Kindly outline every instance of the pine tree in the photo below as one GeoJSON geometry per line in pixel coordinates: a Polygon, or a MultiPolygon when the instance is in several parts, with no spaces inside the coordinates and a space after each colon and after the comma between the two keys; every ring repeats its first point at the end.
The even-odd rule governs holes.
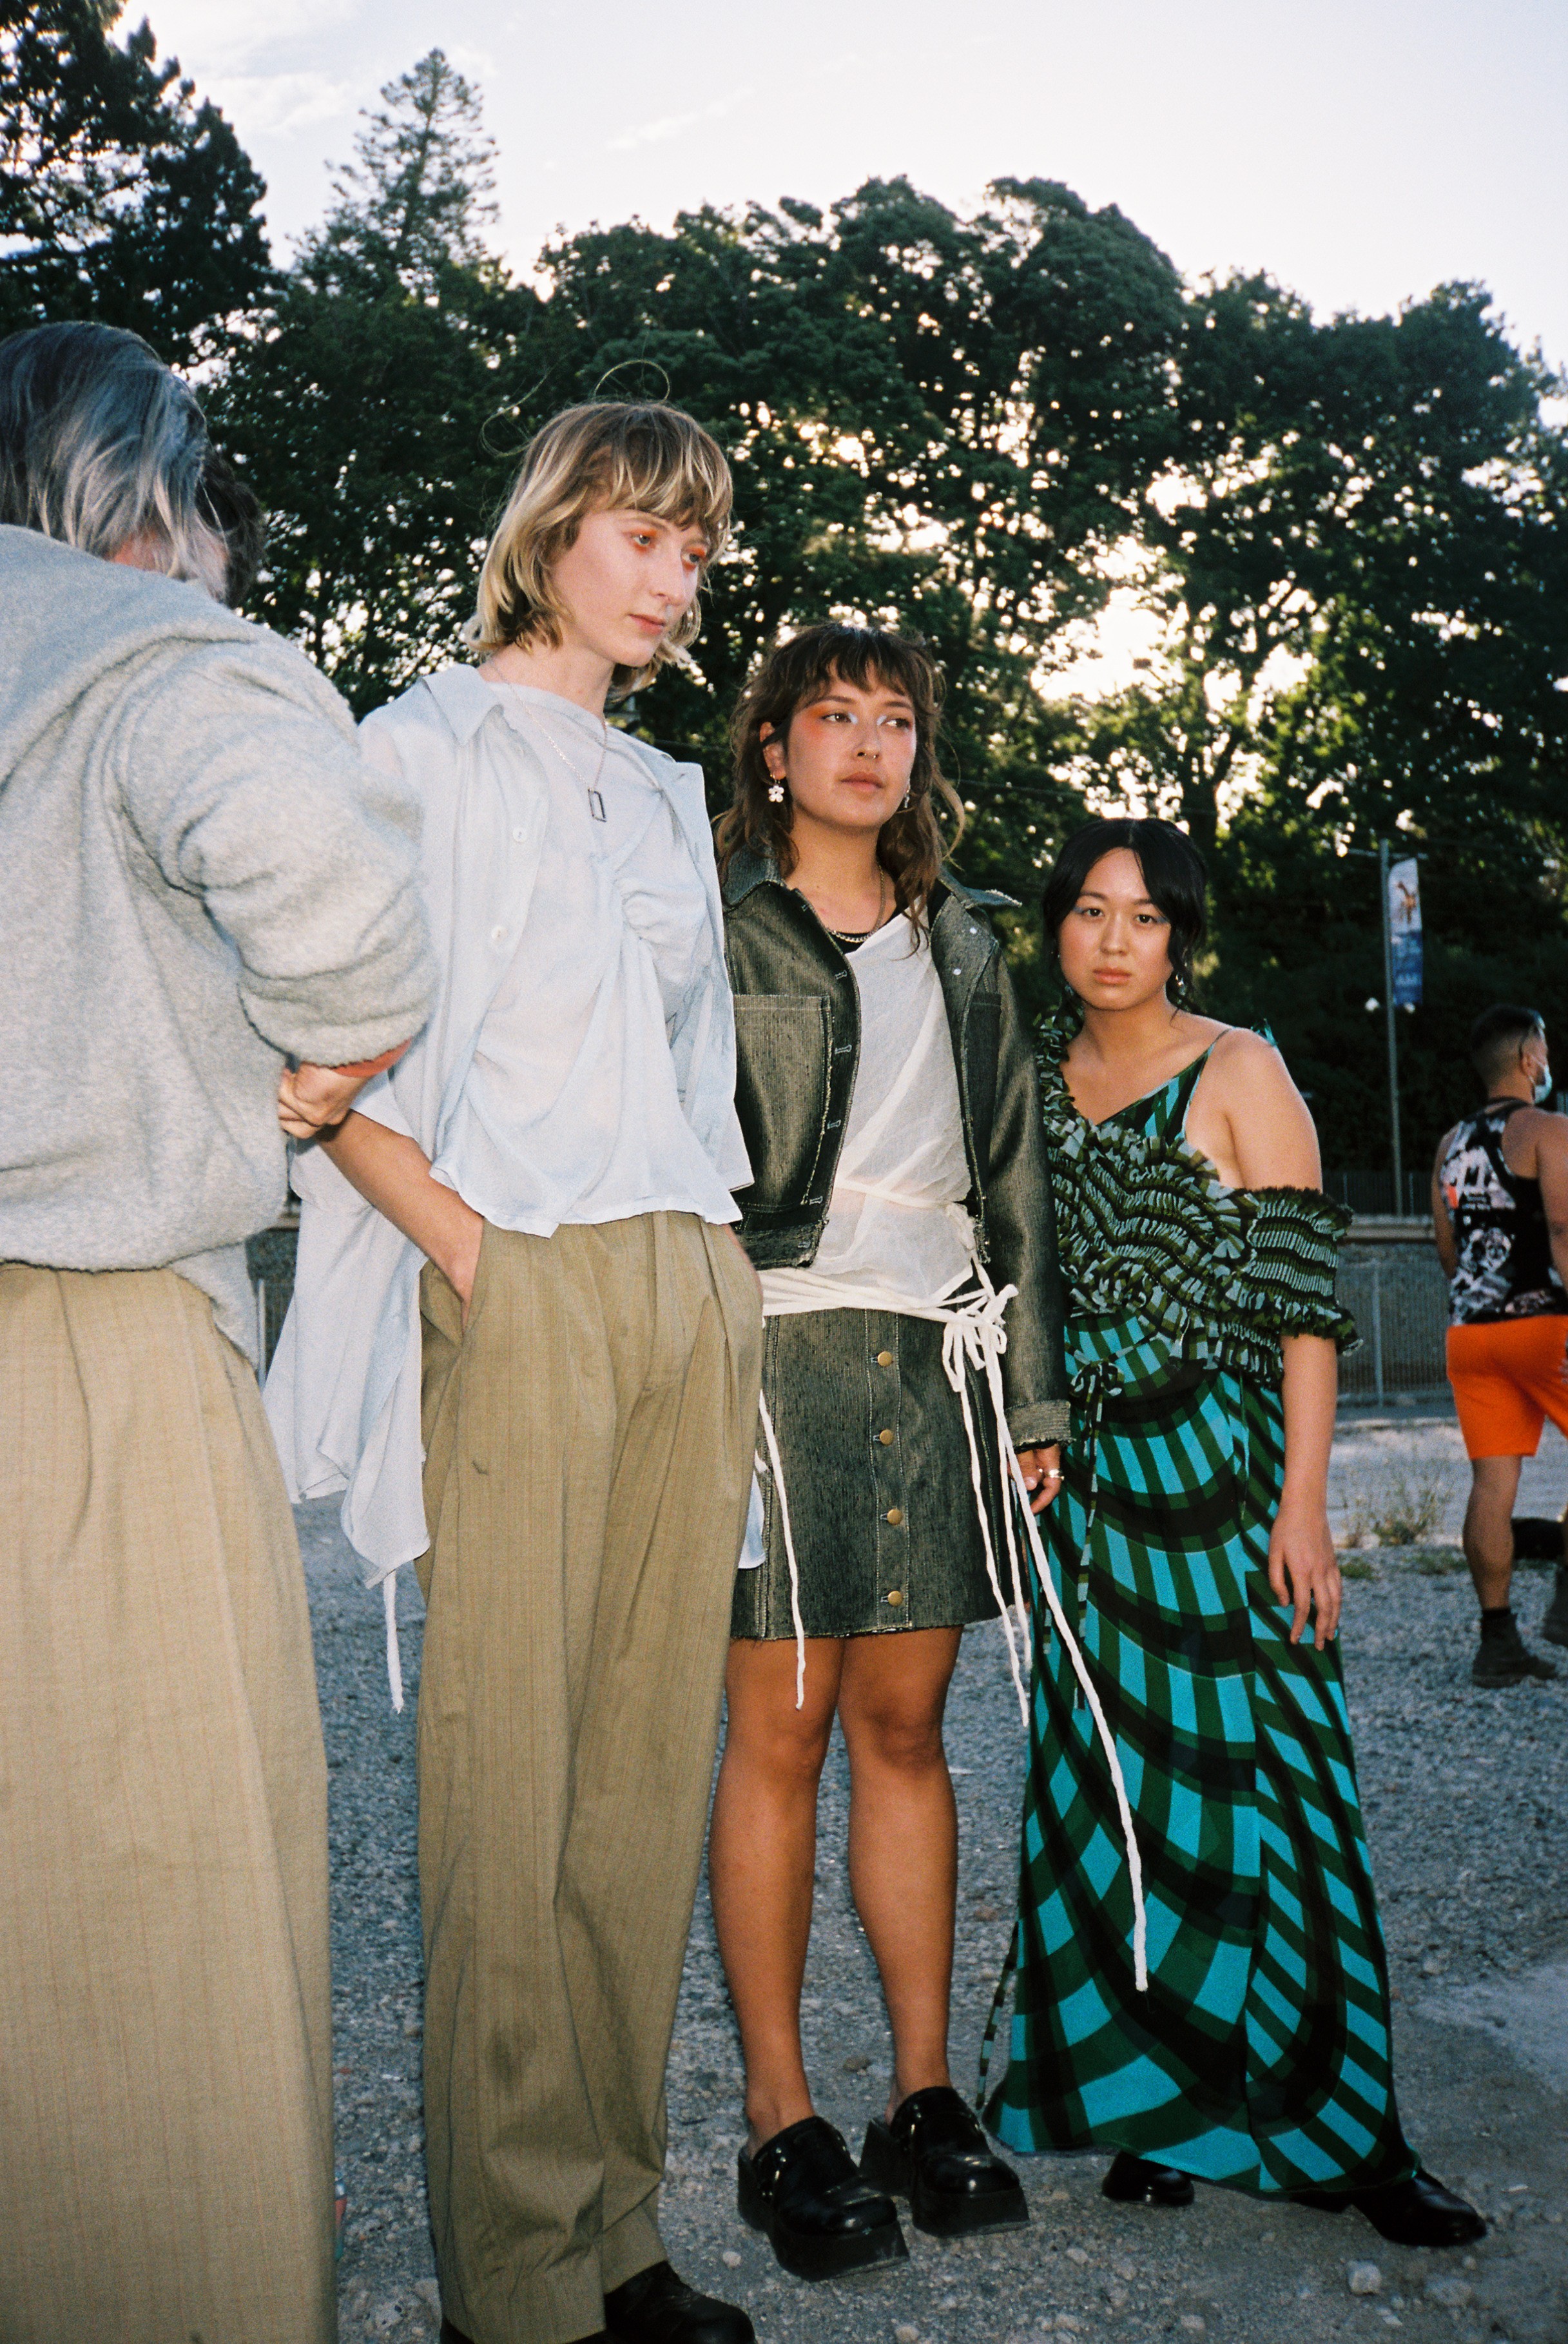
{"type": "Polygon", "coordinates": [[[91,318],[137,330],[173,362],[187,361],[220,348],[228,322],[265,298],[272,272],[259,207],[266,190],[226,120],[211,103],[200,102],[173,58],[159,64],[154,36],[145,22],[122,45],[110,36],[122,11],[120,0],[0,0],[0,237],[7,254],[0,286],[0,333],[54,318],[91,318]]]}
{"type": "Polygon", "coordinates": [[[336,279],[429,295],[452,269],[483,275],[492,265],[481,231],[493,218],[493,143],[483,131],[481,96],[438,47],[380,92],[381,110],[367,114],[367,126],[356,141],[357,163],[343,169],[333,185],[337,201],[322,228],[308,241],[301,257],[301,272],[326,288],[336,279]]]}
{"type": "Polygon", "coordinates": [[[485,248],[481,231],[491,217],[491,152],[473,88],[438,49],[385,88],[357,142],[355,165],[340,173],[329,217],[305,243],[272,308],[234,353],[210,403],[215,430],[249,480],[269,517],[269,559],[258,600],[258,615],[298,639],[359,710],[377,704],[457,651],[487,526],[510,471],[516,433],[498,450],[491,426],[503,398],[499,382],[540,305],[485,248]]]}

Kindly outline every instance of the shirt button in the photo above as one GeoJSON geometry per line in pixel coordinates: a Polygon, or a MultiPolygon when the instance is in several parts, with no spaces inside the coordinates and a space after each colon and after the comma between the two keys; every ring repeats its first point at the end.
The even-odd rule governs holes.
{"type": "Polygon", "coordinates": [[[506,930],[504,926],[499,925],[491,930],[491,940],[498,944],[504,943],[506,936],[506,930]]]}
{"type": "Polygon", "coordinates": [[[523,843],[527,835],[526,830],[521,827],[514,827],[511,833],[512,840],[517,843],[523,843]]]}
{"type": "Polygon", "coordinates": [[[903,1591],[894,1590],[887,1594],[886,1601],[890,1606],[901,1607],[905,1601],[903,1591]]]}
{"type": "Polygon", "coordinates": [[[893,1430],[885,1428],[877,1434],[878,1442],[885,1447],[893,1445],[895,1436],[893,1430]]]}
{"type": "Polygon", "coordinates": [[[902,1510],[896,1506],[888,1510],[885,1519],[890,1525],[898,1526],[902,1524],[904,1518],[902,1510]]]}
{"type": "Polygon", "coordinates": [[[876,1354],[876,1364],[885,1368],[892,1366],[894,1362],[894,1356],[891,1351],[885,1349],[876,1354]]]}

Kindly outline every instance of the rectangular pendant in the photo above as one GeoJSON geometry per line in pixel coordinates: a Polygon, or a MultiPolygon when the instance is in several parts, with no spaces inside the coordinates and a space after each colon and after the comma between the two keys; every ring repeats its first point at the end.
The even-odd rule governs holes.
{"type": "Polygon", "coordinates": [[[602,797],[598,788],[591,787],[588,792],[589,802],[592,818],[599,823],[605,823],[607,819],[602,797]]]}

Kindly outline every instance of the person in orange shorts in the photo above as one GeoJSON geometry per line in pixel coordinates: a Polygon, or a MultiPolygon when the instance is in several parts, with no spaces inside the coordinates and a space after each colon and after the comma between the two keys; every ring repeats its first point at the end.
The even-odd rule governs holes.
{"type": "MultiPolygon", "coordinates": [[[[1488,1094],[1482,1108],[1448,1131],[1438,1147],[1431,1187],[1437,1251],[1451,1285],[1447,1367],[1473,1478],[1462,1531],[1464,1551],[1481,1606],[1481,1642],[1472,1668],[1472,1682],[1492,1688],[1556,1675],[1556,1665],[1528,1650],[1509,1601],[1514,1556],[1512,1518],[1523,1456],[1534,1456],[1547,1418],[1568,1436],[1568,1116],[1544,1110],[1551,1083],[1544,1022],[1533,1009],[1499,1005],[1482,1014],[1471,1035],[1471,1059],[1488,1094]]],[[[1542,1632],[1549,1641],[1568,1645],[1568,1551],[1542,1632]]]]}

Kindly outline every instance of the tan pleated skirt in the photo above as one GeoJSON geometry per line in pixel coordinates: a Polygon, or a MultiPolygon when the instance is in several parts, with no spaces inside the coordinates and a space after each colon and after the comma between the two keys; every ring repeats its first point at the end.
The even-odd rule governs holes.
{"type": "Polygon", "coordinates": [[[290,1516],[252,1372],[215,1329],[209,1300],[172,1271],[79,1273],[0,1266],[0,2344],[327,2344],[334,2335],[325,1771],[302,1573],[290,1516]]]}

